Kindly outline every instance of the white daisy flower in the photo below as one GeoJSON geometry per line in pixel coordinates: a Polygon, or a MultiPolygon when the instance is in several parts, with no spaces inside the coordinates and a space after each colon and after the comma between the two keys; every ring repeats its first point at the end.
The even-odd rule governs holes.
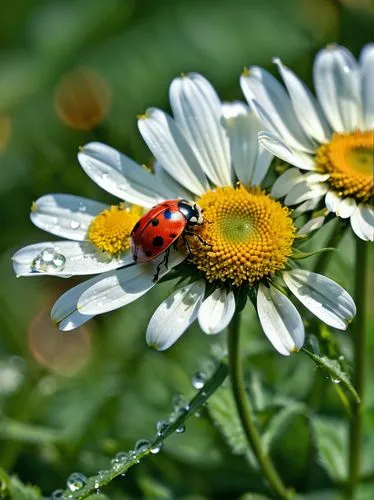
{"type": "MultiPolygon", "coordinates": [[[[85,172],[104,189],[125,201],[147,208],[165,200],[184,198],[197,203],[204,212],[204,223],[193,228],[200,238],[187,236],[191,252],[172,249],[168,267],[161,265],[158,280],[174,267],[173,276],[189,276],[190,280],[159,305],[149,322],[146,334],[148,344],[160,350],[169,348],[196,319],[206,334],[217,334],[229,324],[237,308],[237,298],[250,292],[254,296],[260,321],[266,335],[277,350],[285,356],[300,349],[304,341],[304,326],[299,312],[281,288],[286,288],[319,318],[335,328],[344,329],[355,315],[355,305],[346,291],[331,279],[296,267],[291,258],[298,235],[289,209],[265,193],[260,186],[268,170],[272,155],[256,141],[261,123],[244,103],[222,104],[210,83],[199,74],[191,74],[174,80],[169,88],[173,117],[153,107],[138,119],[140,132],[156,159],[155,173],[150,173],[110,147],[100,143],[89,143],[77,155],[85,172]]],[[[95,316],[129,304],[149,291],[155,284],[155,270],[163,258],[162,254],[154,260],[105,272],[69,290],[57,301],[52,310],[52,317],[62,330],[72,330],[95,316]]],[[[104,212],[99,207],[82,229],[81,237],[98,248],[103,240],[100,221],[104,212]]],[[[117,260],[124,252],[117,254],[117,242],[128,246],[118,225],[106,224],[105,245],[100,248],[117,260]]],[[[305,227],[299,233],[307,232],[309,228],[305,227]]],[[[16,254],[16,272],[19,259],[16,254]]]]}
{"type": "Polygon", "coordinates": [[[260,119],[267,130],[259,134],[260,143],[276,156],[295,166],[282,174],[274,184],[271,194],[277,198],[285,196],[286,205],[299,205],[298,211],[314,210],[323,199],[327,210],[343,219],[349,219],[353,230],[358,237],[367,241],[374,241],[374,211],[373,207],[374,189],[373,177],[374,173],[373,154],[374,142],[374,43],[363,47],[358,63],[347,49],[333,44],[320,51],[315,58],[313,72],[317,100],[303,82],[276,57],[275,61],[287,90],[267,71],[258,67],[252,67],[241,76],[241,87],[248,102],[260,119]]]}

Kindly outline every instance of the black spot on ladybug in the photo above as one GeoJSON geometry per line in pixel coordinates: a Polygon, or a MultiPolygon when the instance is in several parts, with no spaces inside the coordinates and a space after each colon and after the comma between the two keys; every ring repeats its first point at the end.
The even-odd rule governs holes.
{"type": "Polygon", "coordinates": [[[153,240],[153,245],[157,247],[162,247],[164,244],[164,239],[160,236],[156,236],[153,240]]]}
{"type": "Polygon", "coordinates": [[[153,227],[154,226],[158,226],[159,224],[159,220],[156,218],[154,218],[151,223],[153,227]]]}
{"type": "Polygon", "coordinates": [[[177,234],[175,233],[170,233],[169,237],[170,235],[170,239],[171,237],[173,239],[177,237],[177,234]]]}
{"type": "Polygon", "coordinates": [[[150,251],[145,251],[145,255],[148,257],[151,257],[152,256],[152,252],[150,251]]]}
{"type": "Polygon", "coordinates": [[[135,225],[132,231],[133,232],[138,230],[140,226],[140,221],[138,221],[135,225]]]}
{"type": "Polygon", "coordinates": [[[166,209],[163,213],[165,219],[170,219],[172,218],[172,214],[170,210],[171,209],[166,209]]]}

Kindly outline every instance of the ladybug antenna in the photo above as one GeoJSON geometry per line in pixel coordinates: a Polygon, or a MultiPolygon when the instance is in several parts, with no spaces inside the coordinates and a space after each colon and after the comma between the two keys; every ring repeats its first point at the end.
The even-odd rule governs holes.
{"type": "Polygon", "coordinates": [[[209,220],[204,216],[203,217],[203,221],[208,223],[210,224],[213,222],[209,220]]]}

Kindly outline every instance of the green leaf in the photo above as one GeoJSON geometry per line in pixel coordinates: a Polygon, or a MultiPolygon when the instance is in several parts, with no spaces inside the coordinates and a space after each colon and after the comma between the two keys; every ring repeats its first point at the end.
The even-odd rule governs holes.
{"type": "Polygon", "coordinates": [[[318,451],[321,464],[332,479],[338,482],[343,482],[347,477],[348,450],[347,439],[347,428],[343,423],[337,420],[315,417],[311,420],[316,440],[316,444],[318,451]]]}
{"type": "Polygon", "coordinates": [[[340,364],[338,360],[328,358],[327,356],[320,356],[313,353],[305,348],[302,350],[321,368],[326,371],[331,381],[335,384],[341,383],[342,385],[350,395],[355,402],[359,404],[360,403],[360,399],[347,374],[342,369],[340,364]]]}
{"type": "Polygon", "coordinates": [[[245,453],[249,447],[239,419],[232,394],[231,389],[229,384],[224,384],[209,401],[208,410],[213,420],[224,437],[233,452],[240,455],[245,453]]]}
{"type": "Polygon", "coordinates": [[[302,403],[295,403],[282,409],[272,418],[263,435],[262,440],[265,450],[270,451],[273,441],[277,440],[281,436],[284,434],[285,430],[289,427],[290,421],[294,416],[298,414],[307,415],[307,407],[302,403]]]}
{"type": "Polygon", "coordinates": [[[39,488],[35,486],[24,485],[16,476],[12,476],[11,479],[9,493],[9,498],[12,500],[37,500],[43,498],[41,492],[39,488]]]}

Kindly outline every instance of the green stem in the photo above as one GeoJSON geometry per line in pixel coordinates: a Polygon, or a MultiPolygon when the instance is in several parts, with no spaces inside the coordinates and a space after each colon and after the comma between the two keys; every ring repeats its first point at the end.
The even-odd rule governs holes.
{"type": "Polygon", "coordinates": [[[245,389],[243,373],[240,356],[240,315],[236,313],[229,327],[228,346],[229,368],[229,372],[233,394],[236,406],[241,423],[248,442],[259,464],[271,487],[279,499],[288,499],[292,496],[285,486],[277,472],[270,458],[263,448],[260,435],[254,421],[247,394],[245,389]]]}
{"type": "MultiPolygon", "coordinates": [[[[335,221],[337,222],[328,239],[324,246],[327,248],[333,248],[337,249],[339,246],[341,241],[345,234],[346,226],[339,221],[335,221]]],[[[331,251],[326,251],[320,253],[316,260],[315,264],[313,267],[313,271],[322,274],[324,274],[327,268],[331,258],[335,252],[331,251]]]]}
{"type": "Polygon", "coordinates": [[[368,244],[357,237],[356,244],[355,290],[354,288],[355,300],[358,313],[355,321],[354,334],[354,366],[353,383],[362,403],[353,405],[352,414],[352,418],[350,428],[349,481],[348,489],[349,497],[353,499],[356,485],[359,479],[360,471],[361,447],[362,443],[363,411],[365,368],[365,341],[366,319],[366,303],[367,281],[368,244]]]}

